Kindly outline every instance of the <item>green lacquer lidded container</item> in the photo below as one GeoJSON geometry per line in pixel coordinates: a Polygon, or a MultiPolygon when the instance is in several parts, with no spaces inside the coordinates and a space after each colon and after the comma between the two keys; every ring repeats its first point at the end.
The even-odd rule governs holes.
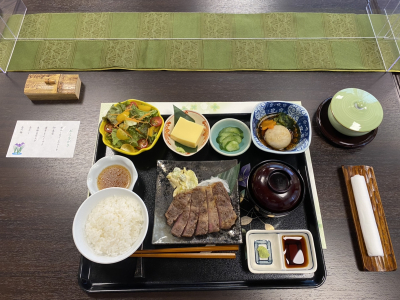
{"type": "Polygon", "coordinates": [[[341,133],[348,136],[361,136],[366,134],[377,128],[383,120],[383,110],[381,105],[377,99],[372,95],[364,90],[353,88],[348,88],[340,91],[333,96],[328,111],[328,117],[330,122],[335,129],[341,133]]]}

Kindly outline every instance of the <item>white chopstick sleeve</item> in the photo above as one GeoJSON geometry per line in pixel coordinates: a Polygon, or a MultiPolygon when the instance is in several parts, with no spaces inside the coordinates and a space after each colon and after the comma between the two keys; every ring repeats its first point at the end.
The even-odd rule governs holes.
{"type": "Polygon", "coordinates": [[[355,199],[358,214],[366,248],[367,250],[368,256],[384,256],[382,245],[380,237],[372,207],[371,202],[369,195],[368,190],[364,176],[356,175],[351,178],[351,182],[355,199]]]}

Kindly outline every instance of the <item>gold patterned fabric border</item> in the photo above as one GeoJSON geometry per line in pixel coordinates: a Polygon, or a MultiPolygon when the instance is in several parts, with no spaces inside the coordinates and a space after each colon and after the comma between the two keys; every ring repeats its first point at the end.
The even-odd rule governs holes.
{"type": "MultiPolygon", "coordinates": [[[[241,70],[336,70],[361,71],[384,71],[387,64],[394,62],[398,54],[395,45],[389,41],[376,41],[367,15],[306,13],[230,14],[189,13],[71,13],[67,14],[35,14],[26,16],[9,68],[10,71],[78,70],[120,69],[143,70],[212,70],[218,71],[241,70]]],[[[400,65],[396,64],[393,70],[400,70],[400,65]]],[[[6,51],[0,44],[0,54],[6,51]]]]}

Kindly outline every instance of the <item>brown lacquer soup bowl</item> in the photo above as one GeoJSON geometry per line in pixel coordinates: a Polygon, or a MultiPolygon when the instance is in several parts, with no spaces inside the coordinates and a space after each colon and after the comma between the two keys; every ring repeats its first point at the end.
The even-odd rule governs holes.
{"type": "Polygon", "coordinates": [[[292,211],[296,209],[304,199],[305,191],[305,184],[299,172],[292,166],[280,160],[267,160],[253,167],[248,178],[247,189],[247,198],[254,204],[257,211],[264,217],[280,217],[288,215],[292,211]]]}

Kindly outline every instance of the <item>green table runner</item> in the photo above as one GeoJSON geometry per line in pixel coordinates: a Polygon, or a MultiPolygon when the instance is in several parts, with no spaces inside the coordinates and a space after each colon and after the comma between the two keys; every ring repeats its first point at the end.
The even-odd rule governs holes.
{"type": "MultiPolygon", "coordinates": [[[[78,70],[120,69],[141,70],[197,70],[201,71],[242,70],[262,70],[271,71],[294,70],[336,70],[359,71],[385,71],[376,41],[370,37],[374,36],[367,15],[345,14],[298,13],[237,14],[181,13],[66,13],[64,14],[38,14],[26,15],[16,47],[8,71],[78,70]],[[340,39],[314,39],[319,37],[335,37],[340,39]],[[311,39],[288,40],[299,37],[311,39]]],[[[394,61],[397,55],[389,43],[384,50],[385,44],[381,43],[383,53],[394,61]]],[[[395,71],[400,69],[396,64],[395,71]]]]}

